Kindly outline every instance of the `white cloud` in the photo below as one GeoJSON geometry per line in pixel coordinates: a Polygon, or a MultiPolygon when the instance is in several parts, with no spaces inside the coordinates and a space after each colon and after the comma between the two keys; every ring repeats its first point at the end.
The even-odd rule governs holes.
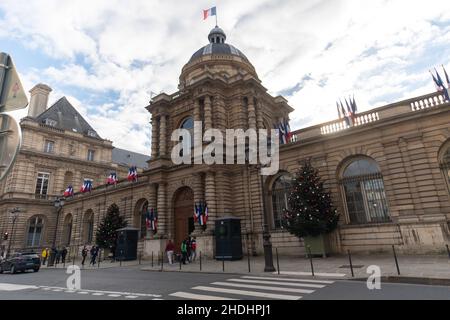
{"type": "MultiPolygon", "coordinates": [[[[426,70],[432,66],[450,63],[448,42],[450,38],[450,6],[439,0],[419,1],[390,0],[282,1],[243,1],[231,0],[218,3],[219,25],[227,32],[228,41],[243,51],[254,65],[265,87],[274,94],[294,88],[307,74],[312,79],[304,82],[304,86],[287,97],[295,110],[291,116],[294,128],[335,119],[335,100],[354,93],[361,110],[366,110],[392,101],[432,91],[433,87],[426,70]]],[[[2,29],[0,36],[45,53],[60,63],[41,69],[33,69],[22,72],[25,87],[30,88],[38,82],[46,82],[55,89],[51,97],[58,98],[69,89],[75,89],[77,100],[70,99],[102,137],[112,140],[117,146],[149,154],[150,114],[144,108],[148,102],[150,92],[176,91],[180,70],[195,51],[206,43],[206,37],[214,21],[202,21],[201,10],[211,5],[210,1],[183,2],[179,1],[120,1],[116,0],[74,1],[41,0],[35,1],[3,0],[0,4],[2,29]]]]}

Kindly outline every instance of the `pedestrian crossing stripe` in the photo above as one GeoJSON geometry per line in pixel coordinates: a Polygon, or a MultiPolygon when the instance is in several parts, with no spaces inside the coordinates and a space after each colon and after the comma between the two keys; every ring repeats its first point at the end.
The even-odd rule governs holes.
{"type": "MultiPolygon", "coordinates": [[[[300,283],[280,283],[276,282],[277,285],[284,286],[304,287],[309,288],[314,288],[318,289],[326,287],[323,285],[312,284],[300,283]]],[[[246,283],[265,284],[269,284],[271,285],[275,283],[272,281],[251,280],[241,279],[230,279],[226,281],[228,281],[246,283]]]]}
{"type": "Polygon", "coordinates": [[[298,289],[293,288],[277,287],[271,286],[249,285],[237,283],[221,282],[215,282],[211,285],[224,286],[241,288],[254,289],[260,290],[277,291],[295,293],[310,294],[314,292],[314,290],[298,289]]]}
{"type": "MultiPolygon", "coordinates": [[[[314,276],[321,277],[339,278],[347,276],[345,275],[347,274],[337,273],[314,273],[314,276]]],[[[282,275],[307,276],[313,276],[311,272],[294,272],[284,271],[280,271],[281,276],[282,275]]],[[[273,274],[278,274],[278,272],[274,272],[273,274]]]]}
{"type": "Polygon", "coordinates": [[[237,300],[231,298],[214,296],[208,295],[204,295],[196,294],[185,292],[177,292],[169,295],[171,296],[181,298],[189,299],[194,300],[214,300],[218,301],[225,300],[237,300]]]}
{"type": "Polygon", "coordinates": [[[264,298],[268,298],[284,300],[299,300],[303,297],[301,296],[286,295],[267,293],[263,292],[251,291],[231,289],[219,288],[202,286],[198,286],[191,289],[212,292],[226,293],[230,294],[248,296],[264,298]]]}
{"type": "Polygon", "coordinates": [[[285,278],[265,277],[245,276],[241,277],[241,278],[246,279],[265,280],[281,281],[298,282],[312,283],[325,284],[332,284],[336,282],[334,281],[320,280],[300,279],[285,278]]]}

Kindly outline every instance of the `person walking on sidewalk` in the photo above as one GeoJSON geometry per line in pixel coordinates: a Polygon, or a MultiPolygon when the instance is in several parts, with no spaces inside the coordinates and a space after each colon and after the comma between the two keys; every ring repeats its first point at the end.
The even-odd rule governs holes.
{"type": "Polygon", "coordinates": [[[61,255],[62,263],[65,264],[66,258],[68,251],[66,247],[64,247],[61,252],[61,255]]]}
{"type": "Polygon", "coordinates": [[[56,254],[55,252],[56,256],[56,265],[60,263],[61,255],[61,250],[59,250],[56,248],[55,247],[56,254]]]}
{"type": "Polygon", "coordinates": [[[92,264],[94,267],[96,263],[97,253],[98,255],[98,250],[96,246],[92,246],[90,253],[91,254],[91,258],[90,265],[92,264]]]}
{"type": "Polygon", "coordinates": [[[175,248],[174,244],[173,243],[171,240],[169,240],[166,246],[165,250],[168,258],[169,264],[170,265],[174,264],[173,263],[173,256],[175,248]]]}
{"type": "Polygon", "coordinates": [[[87,246],[84,246],[81,253],[82,255],[82,266],[84,266],[88,251],[86,247],[87,246]]]}
{"type": "Polygon", "coordinates": [[[186,239],[182,241],[181,246],[182,262],[184,264],[186,264],[187,256],[187,239],[186,239]]]}
{"type": "Polygon", "coordinates": [[[48,257],[48,249],[46,248],[45,247],[42,251],[41,255],[42,259],[42,265],[45,265],[48,257]]]}
{"type": "Polygon", "coordinates": [[[190,235],[186,240],[186,248],[187,262],[190,263],[191,261],[191,240],[190,235]]]}
{"type": "Polygon", "coordinates": [[[191,256],[190,258],[191,262],[195,261],[196,257],[196,247],[197,249],[196,237],[193,237],[191,240],[191,256]]]}

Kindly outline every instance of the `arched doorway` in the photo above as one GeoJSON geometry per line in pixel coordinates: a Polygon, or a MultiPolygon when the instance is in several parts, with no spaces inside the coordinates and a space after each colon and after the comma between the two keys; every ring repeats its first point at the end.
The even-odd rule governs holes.
{"type": "Polygon", "coordinates": [[[147,200],[145,199],[141,199],[136,203],[133,216],[133,227],[139,229],[140,231],[140,238],[142,239],[146,237],[147,233],[146,219],[146,215],[148,208],[149,204],[147,200]]]}
{"type": "Polygon", "coordinates": [[[180,252],[181,242],[189,235],[195,230],[193,214],[194,210],[194,194],[192,189],[188,187],[185,187],[178,190],[175,195],[174,200],[174,208],[175,236],[174,240],[175,248],[175,252],[180,252]]]}
{"type": "Polygon", "coordinates": [[[73,221],[72,214],[69,213],[65,218],[64,221],[63,230],[62,241],[62,245],[65,246],[69,246],[71,241],[72,231],[72,225],[73,221]]]}

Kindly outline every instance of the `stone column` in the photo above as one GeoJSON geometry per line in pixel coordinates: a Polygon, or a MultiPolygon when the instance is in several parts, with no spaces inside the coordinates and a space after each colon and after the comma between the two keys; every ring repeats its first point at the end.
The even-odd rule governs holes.
{"type": "Polygon", "coordinates": [[[211,100],[209,96],[206,96],[204,102],[204,106],[205,120],[204,124],[205,128],[205,131],[212,128],[213,125],[212,120],[212,109],[211,100]]]}
{"type": "MultiPolygon", "coordinates": [[[[203,178],[201,173],[195,173],[194,176],[193,190],[194,192],[194,203],[197,203],[205,200],[205,190],[203,182],[203,178]]],[[[194,234],[199,234],[202,230],[199,224],[195,222],[195,227],[194,234]]]]}
{"type": "Polygon", "coordinates": [[[152,129],[152,134],[151,151],[151,155],[152,159],[155,159],[158,155],[158,121],[156,117],[157,116],[152,115],[152,121],[151,119],[152,129]]]}
{"type": "MultiPolygon", "coordinates": [[[[156,209],[157,207],[157,199],[158,199],[157,195],[156,184],[150,184],[150,188],[148,198],[148,208],[151,209],[151,208],[156,209]]],[[[155,235],[153,233],[153,232],[147,229],[146,238],[148,239],[155,235]]]]}
{"type": "MultiPolygon", "coordinates": [[[[256,110],[257,124],[257,128],[260,129],[264,128],[263,113],[263,102],[259,99],[257,99],[257,103],[256,106],[257,106],[256,110]]],[[[265,128],[269,130],[272,128],[265,128]]]]}
{"type": "Polygon", "coordinates": [[[218,94],[214,96],[213,106],[215,119],[216,120],[215,127],[225,133],[225,129],[227,128],[227,116],[226,112],[225,103],[223,97],[218,94]]]}
{"type": "Polygon", "coordinates": [[[166,147],[167,135],[166,128],[167,124],[166,122],[167,116],[165,115],[161,115],[160,120],[160,128],[159,137],[159,156],[162,157],[166,156],[166,147]]]}
{"type": "Polygon", "coordinates": [[[213,172],[208,172],[206,173],[205,182],[205,200],[207,204],[208,208],[208,216],[207,229],[211,231],[215,228],[215,221],[217,217],[216,193],[215,182],[215,173],[213,172]]]}
{"type": "Polygon", "coordinates": [[[162,183],[160,183],[158,187],[157,198],[158,221],[158,235],[161,236],[165,235],[167,232],[167,223],[169,216],[168,218],[169,213],[167,211],[166,190],[166,184],[162,183]]]}
{"type": "Polygon", "coordinates": [[[194,121],[201,121],[201,117],[200,106],[199,100],[200,99],[196,98],[194,100],[194,108],[193,113],[194,117],[194,121]]]}
{"type": "Polygon", "coordinates": [[[248,99],[248,122],[249,128],[256,129],[256,112],[255,107],[254,100],[253,96],[249,96],[248,99]]]}

